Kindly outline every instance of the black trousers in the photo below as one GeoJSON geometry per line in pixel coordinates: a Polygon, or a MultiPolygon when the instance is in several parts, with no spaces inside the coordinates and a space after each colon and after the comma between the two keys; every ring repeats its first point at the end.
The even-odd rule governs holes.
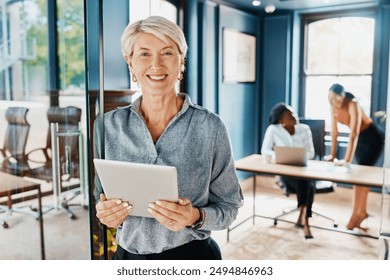
{"type": "Polygon", "coordinates": [[[302,206],[306,206],[307,210],[306,215],[308,218],[312,216],[312,206],[314,199],[314,195],[316,190],[315,181],[305,179],[286,177],[281,176],[281,179],[288,193],[296,193],[297,197],[297,201],[298,207],[302,206]]]}
{"type": "Polygon", "coordinates": [[[385,136],[383,131],[374,123],[366,129],[360,133],[355,153],[356,163],[362,165],[374,166],[383,152],[385,136]]]}
{"type": "Polygon", "coordinates": [[[221,260],[222,258],[220,249],[217,243],[210,237],[204,240],[196,240],[172,249],[164,251],[160,253],[156,254],[133,254],[125,250],[118,245],[117,251],[115,253],[112,259],[115,260],[221,260]]]}

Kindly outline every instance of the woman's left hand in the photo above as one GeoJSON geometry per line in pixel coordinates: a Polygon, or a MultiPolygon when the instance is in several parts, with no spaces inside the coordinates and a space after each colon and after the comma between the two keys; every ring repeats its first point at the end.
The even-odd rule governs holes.
{"type": "Polygon", "coordinates": [[[193,207],[191,201],[187,198],[180,198],[178,202],[172,202],[161,200],[149,204],[148,210],[153,216],[157,220],[163,225],[172,231],[179,231],[192,224],[199,219],[199,212],[197,208],[193,207]]]}

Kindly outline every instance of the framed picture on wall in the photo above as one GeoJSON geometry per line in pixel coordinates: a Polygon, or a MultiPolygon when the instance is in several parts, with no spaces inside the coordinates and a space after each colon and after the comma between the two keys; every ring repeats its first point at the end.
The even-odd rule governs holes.
{"type": "Polygon", "coordinates": [[[239,32],[233,29],[223,28],[223,83],[235,83],[256,82],[256,37],[245,33],[239,32]]]}

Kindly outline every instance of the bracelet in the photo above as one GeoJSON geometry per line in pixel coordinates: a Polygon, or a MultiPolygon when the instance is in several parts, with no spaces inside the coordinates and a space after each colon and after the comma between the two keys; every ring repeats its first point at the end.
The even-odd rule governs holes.
{"type": "Polygon", "coordinates": [[[204,223],[204,212],[203,212],[204,210],[200,208],[196,207],[193,208],[196,208],[199,212],[199,219],[193,224],[191,226],[192,229],[198,229],[202,227],[204,223]]]}

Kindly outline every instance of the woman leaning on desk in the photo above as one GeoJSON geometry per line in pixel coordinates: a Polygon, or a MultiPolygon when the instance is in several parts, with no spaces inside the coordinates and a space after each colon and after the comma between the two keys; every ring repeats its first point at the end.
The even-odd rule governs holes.
{"type": "Polygon", "coordinates": [[[100,222],[112,228],[118,228],[117,235],[118,248],[113,259],[153,259],[157,260],[170,259],[222,259],[218,245],[210,236],[212,230],[222,230],[228,227],[235,219],[243,199],[235,168],[229,137],[225,126],[218,116],[192,103],[188,95],[178,94],[175,90],[183,75],[187,46],[183,32],[176,24],[162,17],[154,16],[129,24],[125,29],[121,39],[123,55],[128,65],[133,81],[140,85],[142,96],[127,107],[106,113],[104,118],[105,136],[105,159],[161,165],[176,166],[180,198],[178,203],[160,200],[149,204],[149,210],[154,218],[131,216],[131,201],[109,200],[102,193],[95,209],[100,222]]]}
{"type": "MultiPolygon", "coordinates": [[[[377,162],[382,152],[384,144],[384,134],[368,115],[366,115],[353,94],[346,92],[343,86],[336,83],[331,86],[328,94],[328,98],[331,108],[331,118],[332,122],[331,127],[331,154],[325,158],[330,161],[334,161],[338,164],[350,164],[355,157],[357,164],[372,166],[377,162]],[[350,128],[348,145],[344,159],[340,161],[336,158],[338,138],[338,122],[347,126],[350,128]]],[[[347,225],[347,229],[352,230],[355,228],[361,228],[362,221],[368,217],[367,210],[367,199],[370,188],[366,186],[354,186],[353,212],[347,225]]]]}
{"type": "MultiPolygon", "coordinates": [[[[283,103],[278,103],[272,108],[269,118],[270,124],[266,130],[261,150],[261,154],[265,156],[274,154],[273,147],[278,146],[303,147],[307,149],[307,154],[310,159],[314,157],[314,147],[310,127],[305,124],[300,124],[295,116],[293,108],[283,103]]],[[[312,205],[314,200],[315,188],[315,182],[311,180],[285,177],[282,176],[281,179],[286,188],[296,193],[298,205],[300,212],[296,225],[298,227],[303,227],[305,239],[313,238],[309,224],[309,219],[312,215],[312,205]]]]}

